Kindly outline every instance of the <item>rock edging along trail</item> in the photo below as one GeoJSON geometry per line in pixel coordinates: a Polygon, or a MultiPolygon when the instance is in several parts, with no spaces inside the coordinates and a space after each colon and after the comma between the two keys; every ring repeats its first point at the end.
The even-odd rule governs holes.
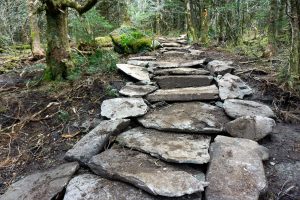
{"type": "MultiPolygon", "coordinates": [[[[250,101],[243,98],[252,94],[253,90],[237,76],[233,74],[235,70],[233,62],[201,58],[203,51],[194,49],[181,40],[166,41],[158,56],[142,56],[129,58],[128,64],[118,64],[118,69],[132,78],[133,82],[128,82],[120,91],[121,97],[106,100],[102,103],[101,110],[103,121],[66,153],[65,160],[70,161],[77,161],[82,165],[90,168],[93,174],[88,173],[75,176],[65,179],[67,187],[64,199],[80,200],[84,196],[95,200],[100,198],[104,200],[119,199],[137,200],[158,199],[200,199],[204,196],[209,200],[245,199],[250,200],[257,200],[267,187],[267,182],[262,161],[268,159],[268,150],[256,142],[271,133],[275,123],[273,119],[275,115],[271,108],[259,102],[250,101]],[[171,57],[175,59],[171,61],[165,60],[171,57]]],[[[14,186],[25,187],[26,181],[22,180],[15,183],[0,199],[8,198],[14,186]]],[[[19,194],[24,199],[38,199],[26,194],[19,194]]],[[[34,185],[27,185],[32,192],[39,189],[34,185]]],[[[51,196],[55,197],[58,193],[57,188],[51,196]]],[[[50,181],[39,187],[45,187],[50,181]]],[[[68,177],[74,174],[70,173],[68,177]]]]}

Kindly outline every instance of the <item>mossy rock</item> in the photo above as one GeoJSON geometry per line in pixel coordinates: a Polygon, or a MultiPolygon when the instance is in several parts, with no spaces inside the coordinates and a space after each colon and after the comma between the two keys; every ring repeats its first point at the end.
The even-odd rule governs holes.
{"type": "Polygon", "coordinates": [[[103,37],[99,37],[95,38],[96,44],[101,47],[112,47],[113,45],[112,40],[110,36],[105,36],[103,37]]]}
{"type": "Polygon", "coordinates": [[[150,51],[154,49],[152,43],[153,45],[153,41],[152,38],[133,27],[123,26],[113,31],[110,35],[115,51],[122,54],[133,54],[138,53],[144,51],[150,51]]]}

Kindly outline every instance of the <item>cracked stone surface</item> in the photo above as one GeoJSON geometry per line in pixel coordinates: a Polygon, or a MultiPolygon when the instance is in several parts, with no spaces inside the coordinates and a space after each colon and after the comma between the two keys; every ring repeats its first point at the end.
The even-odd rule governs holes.
{"type": "Polygon", "coordinates": [[[217,136],[212,144],[210,148],[211,160],[208,168],[207,177],[209,184],[206,190],[206,199],[211,200],[259,200],[259,195],[265,191],[267,187],[267,182],[264,171],[262,160],[266,160],[268,157],[267,149],[256,142],[251,140],[238,138],[233,138],[222,136],[217,136]]]}
{"type": "Polygon", "coordinates": [[[78,161],[82,164],[86,165],[88,162],[92,157],[93,156],[98,154],[102,151],[109,141],[109,138],[116,135],[126,128],[127,128],[130,122],[130,120],[126,119],[121,119],[117,120],[109,120],[101,121],[100,124],[82,138],[69,150],[67,152],[65,155],[65,160],[72,161],[78,161]]]}
{"type": "Polygon", "coordinates": [[[140,81],[150,82],[149,72],[148,72],[146,68],[139,66],[132,65],[126,64],[117,64],[117,68],[125,73],[130,76],[140,81]]]}
{"type": "Polygon", "coordinates": [[[152,194],[169,197],[179,197],[187,194],[191,194],[203,191],[207,184],[205,181],[205,175],[200,170],[196,170],[185,165],[179,166],[175,166],[162,161],[160,161],[146,154],[141,153],[137,151],[133,151],[124,149],[109,149],[100,154],[93,157],[89,163],[89,166],[93,172],[99,175],[110,178],[123,181],[134,185],[135,186],[152,194]]]}
{"type": "Polygon", "coordinates": [[[275,116],[274,112],[272,111],[270,107],[261,103],[256,102],[252,101],[244,100],[232,99],[228,99],[224,102],[223,106],[227,115],[235,119],[240,117],[247,116],[258,116],[269,117],[274,118],[275,116]]]}
{"type": "Polygon", "coordinates": [[[189,102],[187,103],[175,103],[166,107],[164,107],[158,110],[155,110],[140,118],[138,120],[144,127],[149,128],[160,130],[180,132],[197,133],[203,133],[207,134],[214,133],[220,133],[224,131],[224,125],[229,122],[229,118],[225,114],[222,108],[214,106],[200,102],[189,102]]]}
{"type": "Polygon", "coordinates": [[[243,81],[237,76],[227,73],[218,81],[219,91],[219,95],[222,100],[229,99],[234,99],[239,98],[237,99],[242,99],[245,97],[243,96],[251,95],[253,92],[251,88],[243,81]]]}
{"type": "Polygon", "coordinates": [[[153,92],[158,89],[156,86],[150,85],[137,85],[130,83],[126,84],[119,92],[121,94],[125,96],[134,97],[142,97],[148,94],[153,92]]]}
{"type": "Polygon", "coordinates": [[[39,172],[28,176],[12,184],[4,194],[0,196],[0,200],[32,200],[51,199],[55,199],[56,196],[63,191],[64,188],[72,177],[74,173],[78,170],[79,166],[80,165],[76,162],[69,163],[63,164],[57,167],[44,172],[39,172]]]}
{"type": "Polygon", "coordinates": [[[110,119],[120,119],[132,117],[136,117],[141,116],[147,113],[148,109],[148,107],[142,98],[113,98],[115,99],[104,100],[101,106],[101,115],[110,119]]]}
{"type": "Polygon", "coordinates": [[[119,144],[123,146],[145,152],[155,157],[157,157],[169,162],[182,163],[203,164],[209,162],[210,158],[209,155],[208,150],[210,143],[211,138],[207,136],[188,134],[184,134],[167,132],[163,132],[151,129],[147,129],[140,127],[121,133],[116,139],[119,144]]]}

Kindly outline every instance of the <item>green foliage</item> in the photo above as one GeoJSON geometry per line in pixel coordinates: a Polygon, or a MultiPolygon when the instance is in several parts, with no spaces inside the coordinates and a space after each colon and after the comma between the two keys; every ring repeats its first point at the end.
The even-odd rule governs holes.
{"type": "Polygon", "coordinates": [[[119,94],[117,90],[115,89],[110,85],[108,85],[105,89],[105,95],[111,97],[113,97],[114,98],[119,96],[119,94]]]}
{"type": "Polygon", "coordinates": [[[94,44],[95,42],[95,38],[98,36],[107,34],[111,31],[113,27],[105,18],[100,15],[98,11],[94,8],[89,11],[83,15],[81,16],[76,16],[71,18],[70,26],[70,30],[71,36],[72,36],[76,39],[77,43],[90,44],[94,44]]]}
{"type": "Polygon", "coordinates": [[[72,53],[72,59],[75,65],[75,67],[69,74],[69,75],[68,79],[73,80],[79,79],[82,74],[86,74],[90,75],[98,73],[113,73],[117,71],[116,65],[118,62],[118,56],[115,52],[98,49],[91,55],[89,56],[84,56],[80,54],[76,53],[72,53]]]}
{"type": "Polygon", "coordinates": [[[58,113],[58,117],[61,122],[65,123],[69,121],[70,120],[70,116],[68,112],[64,110],[59,110],[58,113]]]}
{"type": "Polygon", "coordinates": [[[277,79],[282,86],[295,90],[299,92],[300,90],[300,88],[299,75],[293,74],[290,71],[289,67],[281,67],[277,76],[277,79]]]}

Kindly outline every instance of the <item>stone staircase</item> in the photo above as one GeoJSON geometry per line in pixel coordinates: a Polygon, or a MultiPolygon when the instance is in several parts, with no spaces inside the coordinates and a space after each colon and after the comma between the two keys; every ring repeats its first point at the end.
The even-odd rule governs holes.
{"type": "MultiPolygon", "coordinates": [[[[89,168],[93,174],[85,173],[74,176],[75,170],[62,169],[59,176],[53,176],[54,171],[45,172],[47,176],[56,178],[28,185],[22,180],[12,185],[8,191],[0,199],[4,200],[27,199],[46,199],[51,191],[53,197],[66,186],[66,192],[62,199],[69,200],[97,199],[106,200],[154,200],[171,199],[182,200],[186,199],[229,200],[256,200],[266,190],[267,184],[264,172],[263,161],[268,159],[268,150],[256,142],[272,132],[275,122],[272,118],[276,116],[269,107],[258,102],[243,100],[244,96],[252,94],[252,89],[238,77],[232,74],[234,71],[233,62],[214,60],[209,62],[205,59],[199,60],[202,52],[187,45],[186,40],[182,37],[172,41],[161,38],[163,48],[157,56],[131,57],[126,64],[117,64],[118,69],[135,79],[135,83],[127,83],[119,92],[123,97],[106,100],[101,105],[101,115],[105,118],[99,125],[86,135],[71,149],[66,153],[65,158],[74,169],[79,167],[78,162],[81,166],[89,168]],[[27,187],[33,191],[46,185],[50,188],[42,193],[35,192],[24,194],[20,188],[27,187]],[[169,61],[163,60],[166,55],[169,60],[171,56],[180,57],[169,61]],[[54,182],[58,183],[55,190],[49,189],[55,186],[54,182]]],[[[40,174],[41,178],[46,175],[40,174]]]]}

